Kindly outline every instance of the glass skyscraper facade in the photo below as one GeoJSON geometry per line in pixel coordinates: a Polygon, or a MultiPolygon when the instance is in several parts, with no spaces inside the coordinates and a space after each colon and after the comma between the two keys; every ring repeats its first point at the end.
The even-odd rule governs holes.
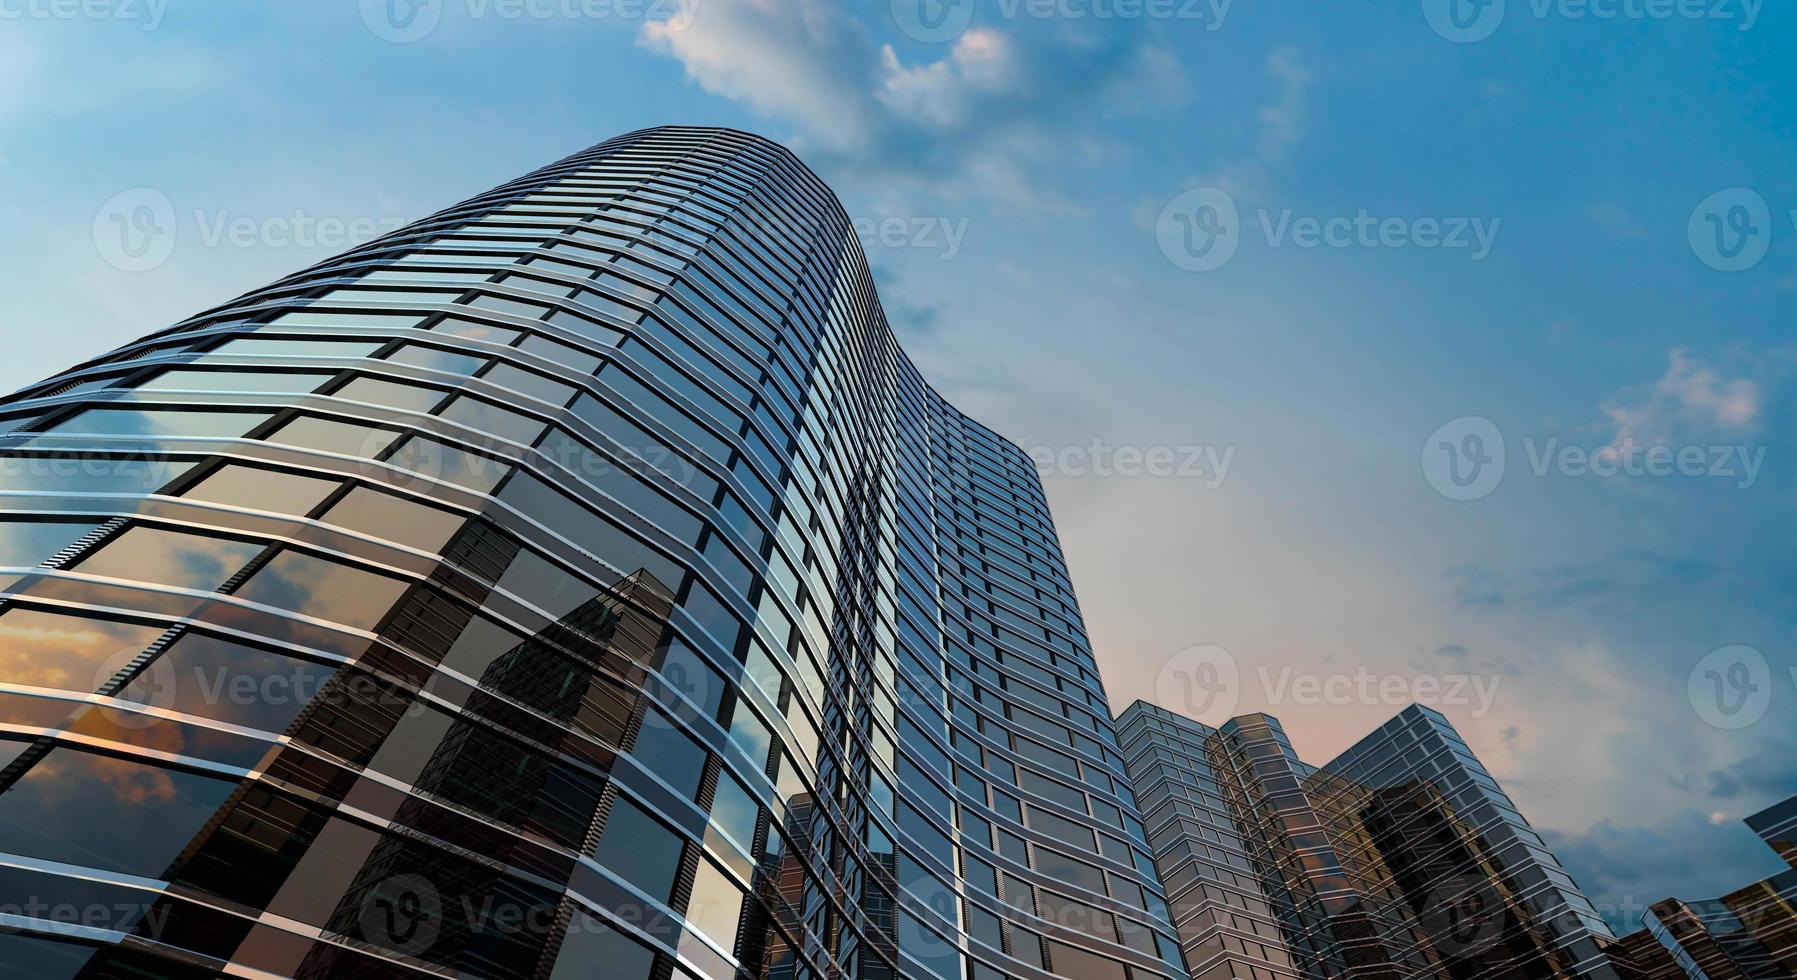
{"type": "Polygon", "coordinates": [[[1747,823],[1792,869],[1712,900],[1692,902],[1671,898],[1653,904],[1647,911],[1642,929],[1623,938],[1630,964],[1642,980],[1659,980],[1663,977],[1696,980],[1790,980],[1797,977],[1797,796],[1747,818],[1747,823]]]}
{"type": "Polygon", "coordinates": [[[779,146],[732,131],[673,127],[621,136],[61,374],[0,403],[0,974],[39,978],[268,976],[565,978],[1162,980],[1185,973],[1040,482],[1029,457],[937,396],[895,343],[847,215],[819,179],[779,146]]]}
{"type": "Polygon", "coordinates": [[[1139,701],[1122,714],[1118,726],[1176,926],[1193,980],[1336,980],[1340,978],[1495,980],[1616,976],[1609,928],[1443,715],[1414,705],[1321,768],[1300,761],[1276,718],[1246,714],[1217,729],[1139,701]]]}

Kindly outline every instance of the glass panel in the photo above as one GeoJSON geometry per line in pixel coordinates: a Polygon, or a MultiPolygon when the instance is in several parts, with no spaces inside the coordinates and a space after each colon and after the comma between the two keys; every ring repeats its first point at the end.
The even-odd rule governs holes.
{"type": "Polygon", "coordinates": [[[685,915],[689,922],[726,951],[734,951],[743,902],[743,892],[727,877],[708,861],[700,861],[691,897],[685,915]]]}
{"type": "Polygon", "coordinates": [[[405,582],[292,550],[282,552],[256,573],[236,594],[244,599],[361,629],[371,629],[408,588],[405,582]]]}
{"type": "Polygon", "coordinates": [[[228,464],[202,480],[199,484],[181,495],[185,499],[203,501],[258,510],[302,516],[308,514],[341,485],[338,481],[316,478],[233,464],[228,464]]]}
{"type": "Polygon", "coordinates": [[[52,557],[98,526],[98,522],[71,523],[8,520],[0,523],[0,566],[15,567],[33,567],[52,557]]]}
{"type": "Polygon", "coordinates": [[[159,879],[237,784],[58,746],[0,796],[0,851],[159,879]]]}
{"type": "Polygon", "coordinates": [[[357,488],[329,511],[323,518],[325,522],[431,552],[438,552],[467,521],[466,516],[448,512],[367,488],[357,488]]]}
{"type": "Polygon", "coordinates": [[[207,357],[220,355],[237,356],[275,356],[341,358],[351,359],[368,357],[385,345],[383,340],[326,340],[299,338],[247,337],[231,340],[206,352],[207,357]]]}
{"type": "Polygon", "coordinates": [[[658,776],[689,799],[696,798],[709,756],[708,752],[683,732],[660,709],[648,708],[636,742],[629,753],[645,770],[658,776]]]}
{"type": "Polygon", "coordinates": [[[468,452],[423,437],[414,437],[407,440],[388,460],[392,465],[431,478],[453,483],[480,493],[490,492],[511,469],[511,465],[491,458],[468,452]]]}
{"type": "Polygon", "coordinates": [[[438,413],[442,418],[471,427],[483,433],[525,445],[532,445],[546,427],[546,423],[505,409],[488,402],[464,395],[456,398],[449,406],[438,413]]]}
{"type": "Polygon", "coordinates": [[[520,331],[447,316],[432,327],[432,331],[470,339],[485,341],[501,345],[510,345],[521,335],[520,331]]]}
{"type": "Polygon", "coordinates": [[[50,432],[64,434],[122,435],[155,437],[174,436],[236,438],[255,428],[271,417],[269,413],[215,412],[192,410],[139,410],[106,408],[89,410],[52,428],[50,432]]]}
{"type": "Polygon", "coordinates": [[[573,387],[508,363],[502,363],[481,377],[481,379],[558,406],[565,405],[575,392],[573,387]]]}
{"type": "Polygon", "coordinates": [[[519,345],[520,349],[538,354],[565,366],[578,373],[594,373],[602,362],[600,357],[590,354],[551,338],[540,335],[532,335],[519,345]]]}
{"type": "Polygon", "coordinates": [[[222,538],[183,533],[138,525],[104,545],[99,552],[80,561],[74,569],[84,574],[131,580],[199,591],[215,590],[263,550],[264,545],[222,538]]]}
{"type": "Polygon", "coordinates": [[[315,390],[333,377],[331,373],[220,371],[174,369],[163,373],[139,386],[139,391],[186,391],[276,393],[307,393],[315,390]]]}
{"type": "Polygon", "coordinates": [[[665,902],[671,897],[684,849],[683,839],[650,816],[626,797],[619,796],[615,802],[593,856],[602,865],[652,898],[665,902]]]}
{"type": "Polygon", "coordinates": [[[423,413],[428,412],[444,400],[448,393],[442,390],[398,381],[363,376],[356,378],[343,387],[332,392],[331,397],[423,413]]]}
{"type": "Polygon", "coordinates": [[[339,326],[394,330],[413,327],[424,319],[424,315],[405,313],[361,313],[350,311],[298,311],[285,314],[257,329],[265,329],[276,326],[339,326]]]}
{"type": "Polygon", "coordinates": [[[393,362],[443,372],[467,375],[472,375],[488,362],[485,358],[456,353],[439,348],[409,343],[384,359],[393,362]]]}
{"type": "Polygon", "coordinates": [[[401,436],[399,432],[302,415],[266,438],[268,442],[314,450],[364,458],[374,458],[401,436]]]}
{"type": "Polygon", "coordinates": [[[589,980],[601,963],[605,976],[613,980],[649,980],[654,963],[654,954],[646,947],[591,917],[577,913],[571,922],[550,980],[589,980]]]}
{"type": "Polygon", "coordinates": [[[175,711],[274,733],[284,732],[301,708],[319,694],[328,680],[338,672],[336,667],[272,653],[203,634],[187,633],[147,667],[123,691],[119,697],[175,711]]]}
{"type": "Polygon", "coordinates": [[[92,693],[164,632],[161,628],[17,608],[0,615],[0,680],[21,685],[92,693]]]}

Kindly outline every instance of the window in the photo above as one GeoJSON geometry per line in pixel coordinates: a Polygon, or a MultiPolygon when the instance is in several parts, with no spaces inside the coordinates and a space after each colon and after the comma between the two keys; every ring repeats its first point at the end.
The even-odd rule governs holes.
{"type": "Polygon", "coordinates": [[[203,634],[191,632],[183,636],[141,672],[119,696],[125,699],[269,732],[282,733],[302,709],[338,671],[335,667],[266,651],[203,634]]]}
{"type": "Polygon", "coordinates": [[[89,410],[55,426],[48,431],[56,434],[111,435],[145,437],[192,437],[237,438],[252,430],[272,416],[267,413],[210,411],[177,409],[138,410],[106,408],[89,410]]]}
{"type": "Polygon", "coordinates": [[[325,522],[430,552],[438,552],[468,520],[464,516],[359,486],[324,515],[325,522]]]}
{"type": "Polygon", "coordinates": [[[743,903],[743,893],[737,885],[708,861],[700,860],[692,892],[685,914],[688,922],[724,950],[734,952],[743,903]]]}
{"type": "Polygon", "coordinates": [[[130,580],[198,591],[212,591],[220,586],[263,550],[263,545],[224,538],[177,532],[146,526],[135,526],[108,542],[96,553],[80,561],[76,568],[80,573],[130,580]]]}
{"type": "Polygon", "coordinates": [[[288,423],[267,438],[268,442],[342,455],[370,458],[377,456],[399,437],[399,432],[308,416],[303,416],[288,423]]]}
{"type": "Polygon", "coordinates": [[[524,445],[532,445],[548,425],[544,422],[500,407],[492,403],[461,394],[438,414],[441,418],[475,429],[484,434],[524,445]]]}
{"type": "Polygon", "coordinates": [[[652,898],[665,903],[671,898],[685,847],[682,839],[626,797],[620,795],[615,801],[593,856],[599,863],[652,898]]]}
{"type": "Polygon", "coordinates": [[[329,373],[291,372],[217,371],[174,369],[165,372],[138,386],[139,391],[185,391],[293,394],[312,392],[335,376],[329,373]]]}
{"type": "Polygon", "coordinates": [[[183,499],[202,501],[252,509],[303,516],[309,513],[341,485],[337,481],[317,478],[228,463],[202,480],[199,484],[182,494],[183,499]]]}
{"type": "Polygon", "coordinates": [[[0,851],[158,879],[238,784],[58,746],[0,796],[0,851]]]}
{"type": "Polygon", "coordinates": [[[244,599],[360,629],[372,629],[406,590],[407,584],[402,581],[289,549],[283,551],[257,572],[235,594],[244,599]]]}
{"type": "Polygon", "coordinates": [[[658,709],[652,707],[647,710],[641,730],[629,754],[647,771],[658,776],[690,800],[696,798],[709,756],[708,752],[689,737],[658,709]]]}
{"type": "Polygon", "coordinates": [[[407,344],[385,358],[390,362],[453,374],[472,375],[488,362],[485,358],[452,352],[444,349],[416,344],[407,344]]]}
{"type": "Polygon", "coordinates": [[[511,466],[498,460],[461,450],[427,438],[411,437],[386,461],[393,466],[432,478],[455,484],[479,493],[488,493],[510,472],[511,466]]]}
{"type": "Polygon", "coordinates": [[[583,980],[592,976],[598,967],[612,980],[650,980],[655,960],[654,952],[594,918],[577,912],[571,922],[550,980],[583,980]]]}
{"type": "Polygon", "coordinates": [[[222,355],[235,356],[275,356],[341,358],[349,359],[369,357],[386,344],[380,340],[318,340],[302,338],[249,337],[234,339],[206,352],[208,356],[222,355]]]}
{"type": "Polygon", "coordinates": [[[8,683],[70,691],[93,692],[164,632],[161,628],[14,607],[0,616],[0,674],[8,683]]]}
{"type": "Polygon", "coordinates": [[[6,520],[0,522],[0,566],[17,567],[32,567],[46,561],[95,528],[96,522],[77,523],[6,520]]]}
{"type": "Polygon", "coordinates": [[[331,397],[422,413],[428,412],[443,401],[449,393],[443,390],[389,379],[361,376],[331,393],[331,397]]]}

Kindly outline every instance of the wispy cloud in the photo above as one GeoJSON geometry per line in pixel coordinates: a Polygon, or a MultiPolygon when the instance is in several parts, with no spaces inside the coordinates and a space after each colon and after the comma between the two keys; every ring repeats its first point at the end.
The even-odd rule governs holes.
{"type": "Polygon", "coordinates": [[[708,92],[737,101],[797,131],[791,134],[798,149],[829,154],[828,163],[927,185],[934,191],[977,194],[1023,204],[1065,209],[1068,205],[1052,185],[1055,169],[1070,153],[1101,154],[1107,145],[1091,122],[1102,116],[1139,111],[1180,94],[1178,58],[1143,25],[1130,26],[1102,37],[1071,37],[1052,26],[1021,19],[970,29],[948,46],[918,57],[887,41],[875,23],[855,17],[850,7],[813,0],[709,0],[690,21],[650,21],[643,26],[638,44],[682,63],[689,78],[708,92]]]}
{"type": "Polygon", "coordinates": [[[1751,429],[1760,418],[1762,393],[1759,383],[1744,377],[1728,377],[1679,348],[1669,353],[1669,365],[1663,377],[1645,390],[1627,392],[1603,407],[1614,429],[1609,449],[1664,443],[1684,433],[1741,432],[1751,429]]]}

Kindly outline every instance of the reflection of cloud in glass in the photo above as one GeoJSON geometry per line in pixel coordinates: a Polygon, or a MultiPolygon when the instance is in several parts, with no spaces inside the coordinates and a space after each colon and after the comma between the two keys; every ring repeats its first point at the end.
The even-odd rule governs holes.
{"type": "Polygon", "coordinates": [[[50,432],[58,434],[80,434],[152,437],[179,436],[235,438],[241,436],[269,418],[266,413],[216,412],[181,410],[134,410],[109,408],[91,410],[55,426],[50,432]]]}
{"type": "Polygon", "coordinates": [[[61,747],[49,754],[0,797],[0,851],[159,878],[236,784],[61,747]]]}
{"type": "Polygon", "coordinates": [[[96,527],[97,523],[33,522],[7,520],[0,523],[0,566],[32,567],[50,558],[96,527]]]}
{"type": "Polygon", "coordinates": [[[404,582],[289,550],[278,555],[252,577],[235,595],[247,600],[278,608],[300,611],[309,616],[363,629],[372,628],[407,588],[404,582]]]}
{"type": "Polygon", "coordinates": [[[136,526],[102,548],[97,554],[80,562],[75,569],[81,573],[147,582],[201,591],[214,590],[262,550],[262,545],[136,526]]]}
{"type": "Polygon", "coordinates": [[[158,628],[123,624],[16,608],[0,616],[0,682],[76,691],[92,691],[131,657],[142,651],[162,632],[158,628]]]}

